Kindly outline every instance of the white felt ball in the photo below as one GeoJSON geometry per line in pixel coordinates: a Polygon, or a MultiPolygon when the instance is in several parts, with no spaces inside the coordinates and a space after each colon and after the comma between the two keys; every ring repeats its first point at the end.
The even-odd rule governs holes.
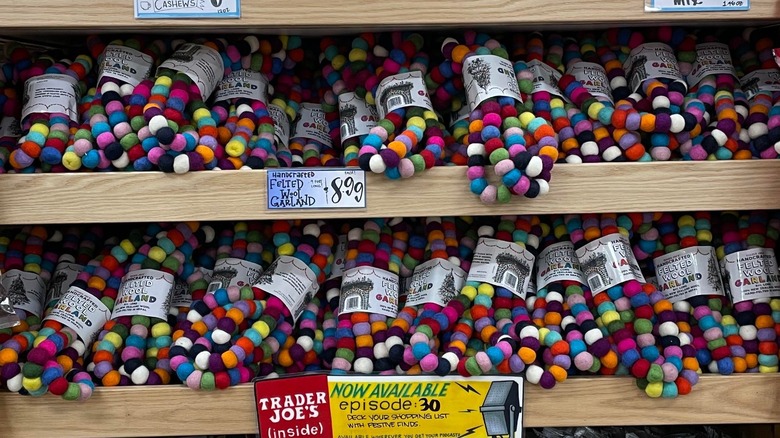
{"type": "Polygon", "coordinates": [[[670,131],[673,133],[678,133],[682,132],[685,126],[685,120],[683,116],[679,114],[673,114],[670,116],[671,122],[670,131]]]}
{"type": "Polygon", "coordinates": [[[208,225],[205,225],[200,228],[203,233],[205,237],[205,241],[208,243],[213,241],[215,237],[215,230],[212,226],[208,225]]]}
{"type": "Polygon", "coordinates": [[[741,105],[736,105],[735,108],[738,114],[744,118],[746,118],[747,117],[749,113],[749,109],[745,106],[741,105]]]}
{"type": "Polygon", "coordinates": [[[348,240],[352,241],[360,239],[362,235],[362,229],[360,228],[352,228],[348,233],[348,240]]]}
{"type": "Polygon", "coordinates": [[[757,334],[757,330],[755,326],[751,325],[746,325],[739,328],[739,334],[742,339],[748,341],[756,339],[757,334]]]}
{"type": "Polygon", "coordinates": [[[534,385],[538,384],[543,374],[543,369],[536,365],[530,365],[526,370],[525,375],[527,380],[534,385]]]}
{"type": "Polygon", "coordinates": [[[312,350],[314,345],[314,342],[312,338],[308,336],[303,336],[298,338],[299,339],[295,342],[299,345],[307,352],[312,350]]]}
{"type": "Polygon", "coordinates": [[[728,138],[724,132],[719,129],[715,129],[711,131],[712,136],[714,137],[717,142],[719,146],[724,146],[728,138]]]}
{"type": "Polygon", "coordinates": [[[478,228],[478,236],[483,237],[487,236],[489,237],[494,235],[494,228],[488,225],[483,225],[478,228]]]}
{"type": "Polygon", "coordinates": [[[389,51],[387,49],[380,45],[375,45],[377,46],[374,46],[373,52],[376,57],[383,58],[387,57],[389,55],[389,51]]]}
{"type": "Polygon", "coordinates": [[[386,165],[383,160],[380,154],[376,154],[370,157],[369,164],[370,170],[374,173],[383,173],[386,169],[386,165]]]}
{"type": "Polygon", "coordinates": [[[316,224],[309,224],[305,226],[303,231],[304,235],[307,235],[315,237],[319,237],[320,233],[320,227],[316,224]]]}
{"type": "Polygon", "coordinates": [[[679,328],[673,321],[668,321],[661,324],[659,328],[659,336],[676,336],[679,332],[679,328]]]}
{"type": "Polygon", "coordinates": [[[525,326],[521,331],[519,335],[520,339],[529,337],[538,339],[539,337],[539,332],[537,328],[533,326],[525,326]]]}
{"type": "Polygon", "coordinates": [[[127,84],[122,84],[124,85],[120,86],[120,90],[119,92],[121,96],[128,96],[132,94],[135,88],[133,85],[127,84]]]}
{"type": "Polygon", "coordinates": [[[117,370],[119,374],[126,377],[130,377],[125,368],[124,365],[121,365],[118,370],[117,370]]]}
{"type": "Polygon", "coordinates": [[[549,304],[549,302],[554,301],[562,303],[563,301],[563,297],[561,293],[554,291],[552,291],[548,293],[546,297],[546,300],[549,304]]]}
{"type": "Polygon", "coordinates": [[[373,372],[373,364],[372,360],[366,357],[362,357],[355,360],[353,367],[356,372],[364,374],[369,374],[373,372]]]}
{"type": "Polygon", "coordinates": [[[581,157],[577,155],[567,155],[565,159],[567,163],[574,164],[580,164],[583,162],[581,157]]]}
{"type": "Polygon", "coordinates": [[[454,265],[459,267],[461,265],[461,261],[459,257],[452,256],[448,258],[448,261],[454,265]]]}
{"type": "Polygon", "coordinates": [[[375,344],[373,349],[374,357],[377,359],[387,358],[389,354],[388,348],[385,342],[380,342],[376,344],[375,344]]]}
{"type": "Polygon", "coordinates": [[[768,126],[764,123],[754,123],[748,128],[748,132],[751,139],[755,139],[759,137],[768,133],[768,126]]]}
{"type": "Polygon", "coordinates": [[[603,337],[602,333],[598,328],[594,328],[585,333],[584,337],[585,341],[588,345],[591,345],[603,337]]]}
{"type": "Polygon", "coordinates": [[[149,122],[148,127],[150,131],[153,135],[157,134],[158,130],[168,126],[167,121],[165,117],[161,115],[155,115],[149,122]]]}
{"type": "Polygon", "coordinates": [[[403,345],[403,341],[400,337],[396,336],[389,336],[385,342],[387,346],[388,350],[397,345],[403,345]]]}
{"type": "Polygon", "coordinates": [[[627,86],[627,82],[624,76],[617,76],[610,81],[610,86],[612,90],[622,87],[627,86]]]}
{"type": "Polygon", "coordinates": [[[632,93],[629,97],[629,99],[636,101],[640,101],[643,99],[641,95],[637,93],[632,93]]]}
{"type": "Polygon", "coordinates": [[[652,100],[652,105],[654,109],[663,108],[669,108],[671,104],[671,103],[668,97],[664,96],[657,96],[652,100]]]}
{"type": "Polygon", "coordinates": [[[174,343],[175,346],[178,346],[183,348],[188,351],[191,349],[194,344],[193,341],[188,338],[184,336],[178,338],[174,343]]]}
{"type": "Polygon", "coordinates": [[[440,50],[442,50],[443,51],[445,46],[450,43],[458,44],[458,41],[455,39],[451,37],[448,37],[442,42],[440,50]]]}
{"type": "Polygon", "coordinates": [[[173,169],[176,174],[183,174],[189,171],[190,167],[189,157],[185,154],[181,154],[174,158],[173,169]]]}
{"type": "Polygon", "coordinates": [[[225,344],[229,342],[231,338],[231,335],[225,331],[220,329],[215,329],[212,333],[212,341],[217,344],[225,344]]]}
{"type": "Polygon", "coordinates": [[[690,312],[691,306],[688,302],[683,300],[684,301],[679,301],[673,304],[673,310],[677,312],[688,313],[690,312]]]}
{"type": "Polygon", "coordinates": [[[253,110],[251,106],[246,104],[240,104],[237,108],[236,110],[237,114],[242,115],[240,114],[247,113],[253,113],[253,110]]]}
{"type": "Polygon", "coordinates": [[[602,156],[604,160],[610,162],[615,160],[620,157],[622,153],[621,149],[617,146],[610,146],[603,152],[602,156]]]}
{"type": "Polygon", "coordinates": [[[149,377],[149,370],[144,366],[140,366],[134,370],[131,376],[132,382],[136,385],[142,385],[146,383],[149,377]]]}
{"type": "Polygon", "coordinates": [[[22,374],[20,373],[9,379],[6,381],[6,385],[7,389],[11,392],[18,393],[22,388],[22,374]]]}
{"type": "Polygon", "coordinates": [[[120,93],[120,86],[117,84],[113,82],[105,82],[101,87],[101,94],[105,94],[109,92],[113,92],[120,93]]]}
{"type": "Polygon", "coordinates": [[[467,149],[467,153],[469,157],[474,156],[484,156],[486,152],[486,150],[484,144],[480,143],[470,143],[467,149]]]}
{"type": "Polygon", "coordinates": [[[576,318],[572,317],[574,316],[569,315],[569,316],[564,317],[561,322],[561,328],[566,329],[566,328],[569,324],[576,323],[576,318]]]}
{"type": "Polygon", "coordinates": [[[539,237],[533,234],[528,234],[527,239],[526,245],[529,247],[534,248],[538,248],[539,244],[539,237]]]}
{"type": "Polygon", "coordinates": [[[200,370],[205,370],[209,369],[209,363],[210,353],[207,351],[203,351],[196,355],[194,363],[195,367],[200,370]]]}
{"type": "Polygon", "coordinates": [[[250,52],[254,52],[260,49],[260,42],[258,38],[256,36],[250,35],[252,36],[248,36],[244,37],[244,40],[249,44],[250,48],[250,52]]]}
{"type": "Polygon", "coordinates": [[[528,296],[526,299],[526,306],[527,310],[532,311],[534,307],[536,299],[537,299],[536,296],[528,296]]]}
{"type": "Polygon", "coordinates": [[[451,372],[456,370],[459,362],[458,358],[456,354],[452,352],[447,352],[442,355],[443,359],[449,361],[450,365],[451,372]]]}
{"type": "Polygon", "coordinates": [[[534,155],[529,161],[527,166],[525,170],[526,175],[531,178],[535,178],[542,172],[543,168],[543,163],[540,157],[534,155]]]}
{"type": "Polygon", "coordinates": [[[123,152],[121,156],[118,158],[112,161],[112,165],[116,168],[119,169],[123,169],[129,166],[130,162],[129,158],[126,152],[123,152]]]}
{"type": "Polygon", "coordinates": [[[593,141],[586,141],[581,145],[580,149],[583,156],[592,156],[598,154],[599,150],[597,143],[593,141]]]}
{"type": "Polygon", "coordinates": [[[83,342],[80,339],[76,339],[71,345],[71,346],[77,353],[79,357],[83,357],[86,352],[87,348],[83,342]]]}

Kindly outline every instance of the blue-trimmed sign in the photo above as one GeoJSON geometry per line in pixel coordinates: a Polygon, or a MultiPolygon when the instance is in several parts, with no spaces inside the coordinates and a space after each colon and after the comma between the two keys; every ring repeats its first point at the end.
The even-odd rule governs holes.
{"type": "Polygon", "coordinates": [[[135,12],[135,19],[204,18],[240,18],[240,0],[134,0],[135,12]]]}
{"type": "Polygon", "coordinates": [[[366,192],[365,171],[357,169],[268,169],[267,174],[267,205],[269,210],[306,209],[319,208],[329,209],[336,208],[366,208],[366,192]]]}
{"type": "Polygon", "coordinates": [[[712,11],[745,11],[750,9],[750,0],[650,0],[649,6],[645,9],[650,12],[689,12],[712,11]]]}

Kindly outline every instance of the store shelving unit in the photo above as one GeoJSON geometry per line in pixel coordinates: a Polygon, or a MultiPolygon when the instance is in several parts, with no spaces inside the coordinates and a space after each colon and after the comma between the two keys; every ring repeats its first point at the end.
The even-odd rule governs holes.
{"type": "MultiPolygon", "coordinates": [[[[334,218],[400,216],[521,214],[748,209],[780,209],[780,161],[629,163],[555,166],[550,195],[536,200],[513,199],[509,205],[485,206],[469,192],[464,168],[436,168],[407,181],[390,181],[370,174],[367,179],[368,208],[355,210],[316,210],[271,212],[267,209],[265,171],[201,172],[178,176],[156,172],[142,173],[0,175],[0,225],[43,223],[93,223],[204,220],[243,220],[285,218],[334,218]]],[[[639,26],[666,24],[695,26],[730,25],[756,25],[780,22],[780,1],[753,0],[748,12],[645,13],[642,0],[584,2],[569,0],[541,4],[537,1],[472,0],[466,3],[442,0],[380,2],[360,0],[293,0],[278,2],[244,0],[240,20],[134,20],[132,0],[31,0],[1,5],[0,34],[45,39],[50,35],[130,32],[191,34],[200,33],[287,33],[315,35],[396,29],[480,28],[494,30],[600,28],[622,25],[639,26]]],[[[253,433],[257,430],[252,386],[245,385],[223,391],[200,393],[181,386],[116,388],[98,388],[90,401],[69,404],[53,396],[38,399],[0,392],[0,437],[77,436],[154,436],[253,433]]],[[[763,375],[703,376],[693,394],[673,400],[649,400],[626,378],[574,378],[551,391],[528,386],[525,401],[525,427],[590,425],[677,424],[780,424],[780,375],[763,375]]]]}

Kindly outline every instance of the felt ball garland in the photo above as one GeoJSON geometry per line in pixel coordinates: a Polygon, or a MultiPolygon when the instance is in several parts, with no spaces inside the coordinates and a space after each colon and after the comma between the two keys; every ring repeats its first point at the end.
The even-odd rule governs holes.
{"type": "Polygon", "coordinates": [[[20,324],[12,328],[13,332],[17,333],[32,330],[37,330],[40,325],[44,305],[46,286],[54,267],[50,260],[47,262],[46,257],[51,258],[52,254],[46,252],[47,241],[50,232],[44,227],[40,226],[26,226],[10,242],[1,268],[3,275],[3,283],[20,324]],[[33,288],[38,291],[28,293],[33,288]]]}
{"type": "Polygon", "coordinates": [[[57,249],[56,259],[50,260],[55,266],[49,270],[52,272],[51,278],[48,282],[44,315],[49,313],[70,284],[68,280],[82,271],[85,265],[97,255],[96,253],[105,240],[102,227],[91,227],[85,230],[76,226],[72,226],[65,229],[62,235],[61,243],[57,249]]]}

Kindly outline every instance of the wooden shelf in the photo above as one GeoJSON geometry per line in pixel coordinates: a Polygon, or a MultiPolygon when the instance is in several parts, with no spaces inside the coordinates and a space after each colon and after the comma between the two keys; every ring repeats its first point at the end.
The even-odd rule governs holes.
{"type": "Polygon", "coordinates": [[[441,0],[386,2],[358,0],[341,0],[337,2],[325,2],[318,0],[293,0],[284,2],[260,1],[245,1],[241,3],[242,19],[138,20],[133,19],[133,0],[29,0],[24,2],[5,2],[0,19],[0,28],[6,33],[58,33],[70,31],[87,32],[105,31],[112,32],[132,31],[161,32],[201,31],[223,33],[232,31],[317,34],[398,29],[460,28],[467,22],[470,27],[515,29],[572,28],[666,24],[690,25],[693,20],[697,25],[726,23],[731,25],[777,21],[780,16],[780,4],[772,0],[751,0],[751,10],[740,12],[645,13],[643,0],[583,2],[576,0],[563,0],[542,5],[534,0],[521,0],[510,3],[502,0],[471,0],[466,3],[441,0]],[[89,20],[82,15],[89,10],[89,20]]]}
{"type": "MultiPolygon", "coordinates": [[[[35,398],[6,393],[0,394],[0,418],[4,438],[52,436],[104,437],[182,435],[212,435],[256,433],[257,429],[252,385],[244,385],[227,390],[201,394],[181,386],[159,387],[98,388],[90,400],[82,404],[69,403],[52,396],[35,398]]],[[[677,399],[649,399],[636,386],[631,378],[603,377],[574,378],[549,391],[527,384],[524,405],[525,427],[569,426],[705,424],[755,424],[780,422],[780,374],[755,375],[703,376],[691,394],[677,399]]]]}
{"type": "Polygon", "coordinates": [[[780,160],[754,161],[623,163],[575,165],[562,164],[554,168],[550,194],[538,199],[513,199],[509,204],[486,206],[469,191],[464,167],[434,168],[422,175],[401,182],[374,175],[367,175],[367,208],[331,210],[267,210],[265,171],[219,171],[197,172],[181,175],[152,172],[144,173],[0,174],[0,224],[92,223],[200,220],[254,220],[288,218],[353,218],[401,216],[531,214],[719,210],[730,209],[780,209],[780,160]]]}

